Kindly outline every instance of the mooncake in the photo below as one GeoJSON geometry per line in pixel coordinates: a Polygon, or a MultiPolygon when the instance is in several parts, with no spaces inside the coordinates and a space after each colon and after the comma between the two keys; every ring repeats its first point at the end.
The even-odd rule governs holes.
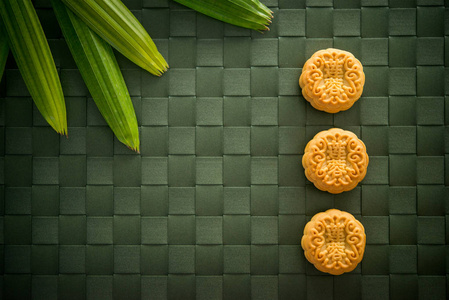
{"type": "Polygon", "coordinates": [[[337,49],[330,48],[325,50],[320,50],[313,54],[311,58],[307,60],[304,66],[299,80],[299,84],[302,89],[302,93],[305,99],[316,109],[330,113],[335,113],[349,109],[360,97],[362,94],[365,81],[365,77],[362,64],[349,52],[337,49]]]}
{"type": "Polygon", "coordinates": [[[363,226],[352,214],[335,209],[331,209],[317,214],[306,224],[301,242],[302,247],[306,258],[311,263],[320,271],[335,275],[339,275],[354,270],[361,261],[364,254],[366,239],[365,231],[363,226]]]}
{"type": "Polygon", "coordinates": [[[351,190],[365,177],[369,160],[365,145],[354,133],[337,128],[332,129],[320,132],[311,140],[307,144],[303,155],[302,162],[307,179],[313,183],[318,189],[335,194],[351,190]]]}

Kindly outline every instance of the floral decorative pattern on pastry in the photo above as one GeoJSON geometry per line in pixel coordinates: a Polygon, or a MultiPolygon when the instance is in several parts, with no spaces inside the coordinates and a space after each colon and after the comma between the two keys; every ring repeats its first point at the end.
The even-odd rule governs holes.
{"type": "Polygon", "coordinates": [[[301,242],[301,245],[304,251],[305,256],[309,262],[313,264],[318,270],[335,275],[339,275],[354,270],[363,257],[366,243],[366,237],[363,225],[349,213],[335,209],[331,209],[324,212],[318,213],[306,224],[301,242]]]}
{"type": "Polygon", "coordinates": [[[318,189],[335,194],[353,189],[365,177],[369,160],[365,145],[354,133],[337,128],[333,128],[329,130],[320,132],[306,145],[302,161],[307,179],[313,183],[318,189]]]}
{"type": "Polygon", "coordinates": [[[363,87],[365,82],[365,77],[362,64],[349,52],[337,49],[329,48],[329,49],[317,51],[305,64],[299,80],[299,84],[302,89],[302,93],[305,99],[316,109],[330,113],[335,113],[349,109],[360,97],[363,91],[363,87]]]}

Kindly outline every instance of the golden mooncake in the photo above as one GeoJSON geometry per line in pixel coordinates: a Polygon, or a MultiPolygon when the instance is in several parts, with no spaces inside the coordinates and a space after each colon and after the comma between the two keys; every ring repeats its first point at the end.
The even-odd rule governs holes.
{"type": "Polygon", "coordinates": [[[318,213],[306,224],[301,242],[302,247],[306,258],[311,263],[319,270],[334,275],[339,275],[354,270],[363,257],[366,243],[366,237],[364,227],[352,214],[335,209],[330,209],[325,212],[318,213]]]}
{"type": "Polygon", "coordinates": [[[302,161],[307,179],[313,183],[318,189],[335,194],[351,190],[356,187],[359,182],[363,180],[366,174],[369,160],[365,145],[354,133],[337,128],[332,129],[320,132],[306,145],[302,161]]]}
{"type": "Polygon", "coordinates": [[[299,81],[303,96],[316,109],[330,113],[335,113],[349,109],[360,97],[363,91],[365,80],[362,63],[349,52],[337,49],[329,48],[329,49],[317,51],[304,65],[299,81]]]}

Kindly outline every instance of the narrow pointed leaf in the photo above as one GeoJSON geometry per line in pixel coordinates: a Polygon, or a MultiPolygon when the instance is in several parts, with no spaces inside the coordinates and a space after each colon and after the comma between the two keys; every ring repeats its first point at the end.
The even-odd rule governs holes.
{"type": "Polygon", "coordinates": [[[3,25],[1,19],[0,20],[0,81],[1,81],[4,70],[9,52],[8,38],[7,38],[6,34],[3,30],[3,25]]]}
{"type": "Polygon", "coordinates": [[[0,14],[9,39],[9,45],[27,87],[37,107],[47,122],[60,134],[67,134],[67,130],[66,109],[61,85],[51,52],[44,33],[36,13],[30,0],[0,0],[0,14]]]}
{"type": "Polygon", "coordinates": [[[111,46],[90,29],[81,19],[74,14],[59,0],[52,0],[52,5],[66,41],[84,80],[98,108],[112,130],[119,140],[133,150],[139,152],[139,139],[138,126],[135,111],[124,80],[111,46]]]}
{"type": "Polygon", "coordinates": [[[163,57],[158,51],[156,46],[144,28],[136,18],[120,0],[61,0],[94,31],[116,49],[129,59],[139,66],[153,74],[159,76],[167,70],[168,65],[163,57]]]}
{"type": "Polygon", "coordinates": [[[191,8],[199,12],[222,21],[238,26],[261,31],[268,30],[268,26],[271,24],[272,12],[264,5],[257,0],[219,0],[221,1],[213,0],[174,0],[174,1],[191,8]]]}
{"type": "MultiPolygon", "coordinates": [[[[271,15],[274,13],[265,5],[258,0],[252,0],[249,2],[251,2],[258,7],[264,11],[265,11],[266,14],[271,15]]],[[[247,1],[245,0],[240,0],[243,1],[247,1]]]]}
{"type": "Polygon", "coordinates": [[[224,0],[241,6],[243,6],[249,8],[252,10],[254,9],[256,10],[258,14],[262,14],[266,16],[272,17],[272,11],[258,0],[224,0]]]}

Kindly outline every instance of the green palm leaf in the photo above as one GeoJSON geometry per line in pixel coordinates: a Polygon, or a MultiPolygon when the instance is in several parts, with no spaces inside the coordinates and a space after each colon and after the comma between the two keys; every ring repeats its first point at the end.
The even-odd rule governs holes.
{"type": "Polygon", "coordinates": [[[52,0],[53,8],[67,43],[84,80],[99,110],[119,140],[133,150],[139,152],[139,137],[137,120],[131,99],[121,72],[111,47],[85,24],[81,19],[74,14],[59,0],[52,0]]]}
{"type": "Polygon", "coordinates": [[[37,107],[47,122],[60,134],[67,134],[67,125],[65,104],[62,90],[59,78],[50,49],[35,10],[30,0],[0,0],[0,15],[3,21],[9,40],[9,44],[17,64],[27,87],[37,107]]]}
{"type": "Polygon", "coordinates": [[[222,21],[238,26],[261,31],[268,30],[268,26],[271,24],[272,12],[264,5],[257,0],[177,0],[174,1],[191,8],[199,12],[222,21]]]}
{"type": "Polygon", "coordinates": [[[158,51],[154,43],[144,28],[136,18],[120,0],[61,0],[95,32],[126,57],[144,69],[155,75],[159,76],[167,70],[168,65],[163,57],[158,51]]]}
{"type": "Polygon", "coordinates": [[[7,38],[6,33],[2,30],[3,25],[0,18],[0,82],[5,68],[6,62],[9,52],[9,47],[7,38]]]}

